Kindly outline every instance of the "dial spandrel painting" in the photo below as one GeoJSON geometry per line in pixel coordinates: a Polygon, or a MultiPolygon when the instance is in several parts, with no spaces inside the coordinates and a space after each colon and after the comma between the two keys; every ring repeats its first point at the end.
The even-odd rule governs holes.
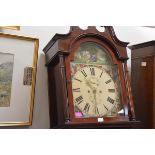
{"type": "Polygon", "coordinates": [[[0,107],[9,107],[10,105],[11,92],[12,82],[13,68],[14,60],[14,56],[13,54],[1,53],[0,54],[0,107]]]}
{"type": "Polygon", "coordinates": [[[120,114],[124,113],[121,101],[120,84],[118,76],[118,67],[112,63],[112,61],[111,57],[106,50],[106,49],[99,45],[95,43],[91,42],[86,42],[81,44],[75,53],[74,57],[74,61],[71,62],[72,84],[72,88],[74,105],[74,109],[75,117],[79,118],[88,117],[102,117],[104,116],[108,117],[112,117],[120,115],[120,114]]]}

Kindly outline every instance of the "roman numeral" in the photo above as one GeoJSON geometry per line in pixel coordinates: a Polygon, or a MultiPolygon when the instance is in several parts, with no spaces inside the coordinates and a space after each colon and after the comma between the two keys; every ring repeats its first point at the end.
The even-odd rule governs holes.
{"type": "Polygon", "coordinates": [[[80,88],[75,88],[77,89],[72,89],[74,93],[75,92],[80,92],[80,88]]]}
{"type": "Polygon", "coordinates": [[[100,77],[101,79],[103,72],[102,70],[100,77]]]}
{"type": "Polygon", "coordinates": [[[83,98],[84,97],[80,96],[75,99],[75,100],[77,104],[81,104],[79,103],[83,102],[83,98]]]}
{"type": "Polygon", "coordinates": [[[91,75],[95,76],[95,69],[94,68],[90,68],[91,75]]]}
{"type": "Polygon", "coordinates": [[[108,111],[108,109],[103,103],[104,108],[108,111]]]}
{"type": "Polygon", "coordinates": [[[83,69],[81,72],[86,78],[87,76],[87,75],[83,69]]]}
{"type": "Polygon", "coordinates": [[[113,93],[115,92],[115,89],[108,89],[108,92],[113,93]]]}
{"type": "Polygon", "coordinates": [[[109,102],[112,104],[114,104],[115,99],[114,101],[112,98],[108,97],[107,100],[109,102]]]}
{"type": "Polygon", "coordinates": [[[87,113],[88,113],[90,107],[89,103],[86,103],[85,107],[84,108],[84,112],[87,113]]]}
{"type": "Polygon", "coordinates": [[[79,82],[83,82],[82,81],[76,78],[73,79],[77,81],[79,82]]]}
{"type": "Polygon", "coordinates": [[[110,78],[109,80],[105,82],[107,84],[111,82],[112,80],[110,78]]]}

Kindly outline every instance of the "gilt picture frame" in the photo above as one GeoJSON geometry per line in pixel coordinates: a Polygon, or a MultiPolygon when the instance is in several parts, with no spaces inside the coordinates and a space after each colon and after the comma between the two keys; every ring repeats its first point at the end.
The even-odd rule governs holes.
{"type": "Polygon", "coordinates": [[[36,74],[37,68],[38,51],[39,45],[39,40],[36,38],[8,34],[0,33],[0,126],[28,126],[32,125],[33,110],[35,93],[36,74]]]}
{"type": "Polygon", "coordinates": [[[0,28],[9,29],[16,30],[20,30],[20,26],[0,26],[0,28]]]}

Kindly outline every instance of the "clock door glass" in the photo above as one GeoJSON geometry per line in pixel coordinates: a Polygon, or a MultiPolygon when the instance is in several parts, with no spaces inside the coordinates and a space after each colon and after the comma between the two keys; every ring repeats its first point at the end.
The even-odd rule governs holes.
{"type": "Polygon", "coordinates": [[[118,70],[117,65],[114,65],[110,56],[106,50],[106,49],[95,43],[91,42],[86,42],[81,44],[75,53],[74,61],[71,62],[72,85],[72,89],[74,108],[75,117],[82,117],[80,118],[87,117],[104,117],[102,116],[111,117],[116,116],[121,114],[125,114],[122,106],[120,97],[121,97],[120,89],[120,85],[118,75],[118,70]]]}

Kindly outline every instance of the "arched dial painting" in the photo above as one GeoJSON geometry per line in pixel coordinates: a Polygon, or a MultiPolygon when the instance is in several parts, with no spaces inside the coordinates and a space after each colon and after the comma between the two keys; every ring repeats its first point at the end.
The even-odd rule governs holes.
{"type": "Polygon", "coordinates": [[[79,118],[84,117],[84,118],[91,117],[102,117],[104,116],[109,117],[113,117],[119,115],[124,115],[124,109],[121,102],[120,85],[120,80],[118,76],[118,69],[117,64],[113,64],[113,62],[111,56],[110,56],[105,48],[93,42],[85,42],[80,45],[75,53],[74,58],[75,59],[71,62],[72,82],[72,88],[74,104],[74,109],[75,117],[79,118]]]}
{"type": "Polygon", "coordinates": [[[46,64],[48,68],[49,89],[50,109],[50,118],[51,128],[135,128],[139,127],[139,122],[135,120],[134,106],[132,98],[130,83],[128,76],[127,62],[128,58],[126,48],[129,43],[120,41],[116,36],[113,27],[109,26],[104,26],[105,30],[101,31],[94,26],[88,26],[88,28],[84,30],[77,26],[71,26],[68,34],[56,34],[47,45],[44,49],[46,57],[46,64]]]}

